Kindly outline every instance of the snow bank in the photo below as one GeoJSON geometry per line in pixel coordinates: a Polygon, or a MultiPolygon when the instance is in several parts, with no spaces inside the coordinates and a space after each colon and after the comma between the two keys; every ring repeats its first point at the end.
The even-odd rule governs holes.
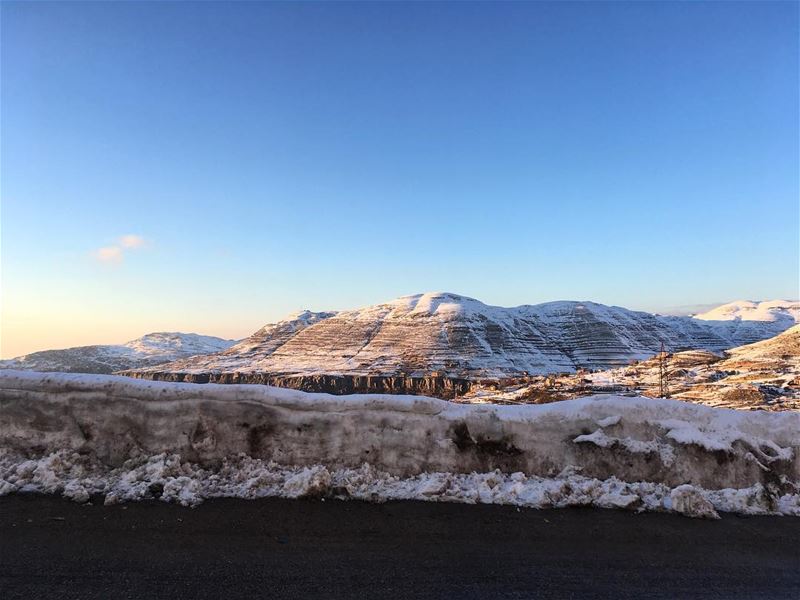
{"type": "Polygon", "coordinates": [[[757,515],[777,514],[800,516],[800,494],[777,494],[760,484],[741,489],[708,490],[687,484],[674,488],[654,482],[625,482],[613,477],[603,481],[579,475],[576,469],[567,470],[552,478],[529,476],[519,472],[508,474],[497,471],[465,474],[428,473],[407,477],[398,477],[365,464],[358,468],[330,468],[323,465],[291,467],[242,455],[204,466],[182,461],[178,455],[164,454],[127,460],[121,467],[112,469],[87,455],[62,451],[31,460],[0,449],[0,495],[16,492],[56,493],[79,502],[85,502],[95,495],[103,495],[105,505],[129,501],[159,500],[193,507],[206,499],[229,497],[250,499],[267,497],[352,499],[374,502],[393,500],[416,500],[444,502],[501,504],[533,508],[559,508],[577,506],[670,512],[703,518],[719,518],[718,511],[757,515]]]}
{"type": "Polygon", "coordinates": [[[261,386],[165,383],[109,376],[54,374],[7,371],[0,374],[0,493],[21,490],[56,491],[77,499],[104,492],[108,501],[153,497],[189,504],[214,496],[325,495],[379,500],[404,498],[503,503],[539,507],[583,504],[664,510],[711,516],[718,510],[758,513],[800,514],[800,413],[771,413],[725,410],[668,400],[599,396],[535,406],[460,405],[423,397],[373,395],[335,396],[261,386]]]}

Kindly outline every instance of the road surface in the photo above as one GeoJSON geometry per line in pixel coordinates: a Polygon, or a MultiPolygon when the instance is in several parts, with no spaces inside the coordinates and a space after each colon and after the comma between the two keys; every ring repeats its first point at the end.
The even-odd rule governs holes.
{"type": "Polygon", "coordinates": [[[55,497],[13,495],[0,498],[0,587],[2,599],[71,598],[226,598],[282,597],[305,598],[721,598],[800,598],[800,517],[726,517],[719,521],[699,521],[678,516],[591,509],[525,510],[501,506],[398,502],[379,505],[357,502],[265,499],[255,501],[217,500],[189,509],[157,502],[135,503],[120,506],[78,505],[55,497]]]}

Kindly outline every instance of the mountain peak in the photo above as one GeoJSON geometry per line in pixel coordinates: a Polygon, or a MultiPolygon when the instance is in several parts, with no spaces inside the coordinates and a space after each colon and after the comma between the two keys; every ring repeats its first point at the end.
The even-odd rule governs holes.
{"type": "Polygon", "coordinates": [[[220,351],[225,349],[236,343],[236,340],[227,340],[211,336],[207,336],[193,333],[173,332],[153,332],[121,345],[143,355],[157,355],[177,353],[179,355],[199,354],[220,351]]]}
{"type": "Polygon", "coordinates": [[[284,316],[278,323],[297,322],[297,321],[307,323],[314,322],[323,318],[327,318],[336,314],[336,311],[317,312],[306,309],[301,309],[284,316]]]}
{"type": "Polygon", "coordinates": [[[395,306],[405,312],[417,315],[425,314],[430,315],[448,313],[462,313],[471,308],[476,309],[489,308],[486,304],[472,298],[451,292],[425,292],[401,297],[388,303],[390,305],[395,306]]]}

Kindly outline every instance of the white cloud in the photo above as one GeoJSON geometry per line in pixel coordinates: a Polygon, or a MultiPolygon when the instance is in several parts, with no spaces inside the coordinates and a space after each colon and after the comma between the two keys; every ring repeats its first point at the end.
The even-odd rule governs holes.
{"type": "Polygon", "coordinates": [[[109,246],[105,247],[102,247],[96,250],[92,253],[96,260],[108,264],[118,264],[122,262],[123,258],[123,253],[121,248],[117,246],[109,246]]]}
{"type": "Polygon", "coordinates": [[[119,238],[118,242],[123,248],[130,249],[134,249],[142,247],[145,243],[145,239],[138,235],[134,234],[126,234],[119,238]]]}
{"type": "Polygon", "coordinates": [[[114,265],[122,263],[127,252],[136,250],[145,246],[147,242],[144,237],[134,234],[127,234],[119,237],[115,245],[107,246],[96,249],[90,254],[98,261],[102,263],[114,265]]]}

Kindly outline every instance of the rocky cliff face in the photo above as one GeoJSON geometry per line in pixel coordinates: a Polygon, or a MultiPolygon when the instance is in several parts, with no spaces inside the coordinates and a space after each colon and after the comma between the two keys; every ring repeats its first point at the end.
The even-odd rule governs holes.
{"type": "Polygon", "coordinates": [[[473,380],[442,375],[430,376],[332,375],[317,374],[301,375],[274,375],[267,373],[249,372],[188,373],[152,369],[145,372],[133,371],[124,373],[136,378],[170,382],[235,384],[258,384],[284,388],[338,395],[379,393],[390,394],[416,395],[452,399],[462,396],[472,389],[477,382],[473,380]]]}
{"type": "MultiPolygon", "coordinates": [[[[647,358],[658,352],[663,342],[669,351],[700,349],[718,352],[736,345],[736,334],[742,327],[742,320],[716,321],[686,317],[667,317],[589,302],[557,302],[512,308],[492,307],[470,298],[448,293],[429,293],[403,297],[387,303],[336,313],[302,313],[265,328],[226,351],[125,373],[139,377],[165,380],[269,383],[309,390],[348,393],[355,391],[387,391],[397,393],[457,394],[458,381],[511,377],[525,373],[574,372],[578,368],[604,369],[647,358]],[[442,384],[442,377],[455,383],[442,384]]],[[[747,325],[748,335],[770,336],[789,322],[784,319],[758,321],[747,325]]]]}

